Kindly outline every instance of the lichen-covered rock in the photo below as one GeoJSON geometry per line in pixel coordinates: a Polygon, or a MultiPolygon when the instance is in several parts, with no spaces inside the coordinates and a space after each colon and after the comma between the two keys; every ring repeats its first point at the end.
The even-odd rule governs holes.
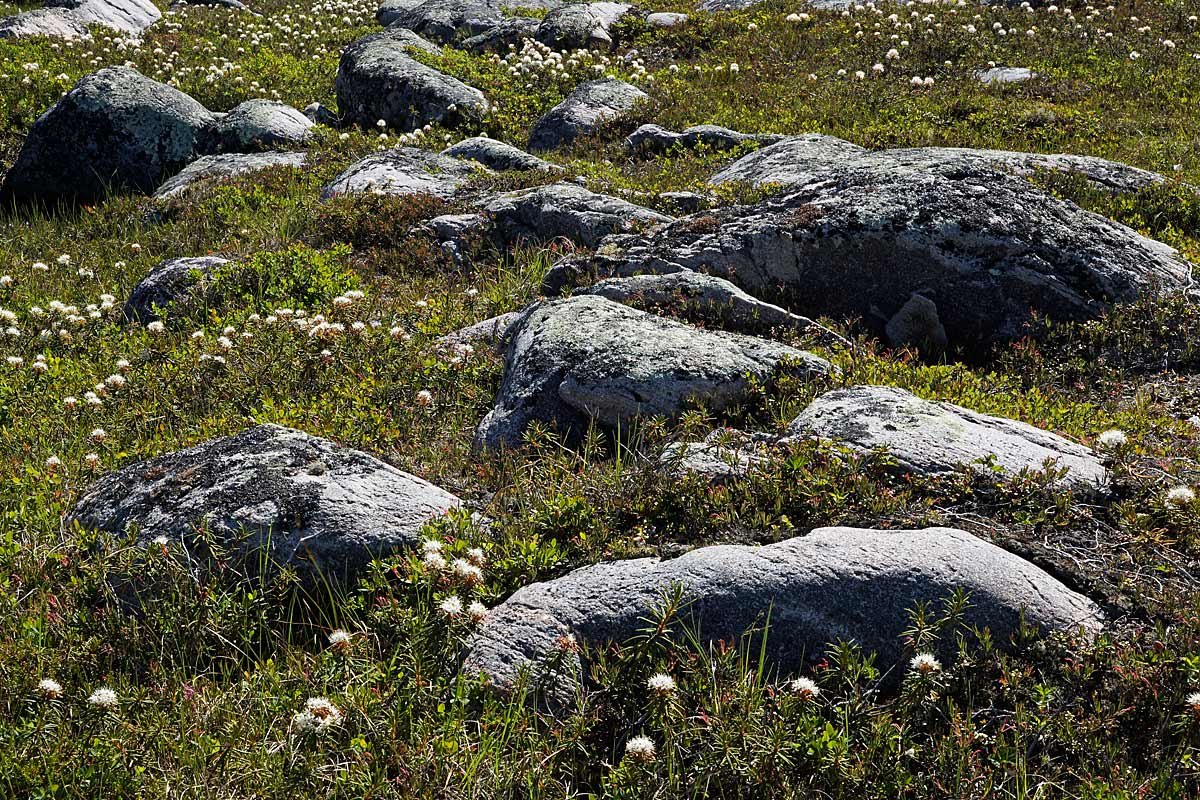
{"type": "Polygon", "coordinates": [[[749,376],[764,380],[789,361],[789,369],[802,376],[826,375],[833,370],[829,363],[809,353],[763,339],[730,333],[705,331],[594,296],[579,296],[544,302],[529,308],[509,329],[505,372],[494,409],[483,419],[476,433],[476,445],[490,448],[519,446],[526,428],[534,421],[552,425],[569,440],[579,439],[592,420],[610,430],[626,430],[641,416],[675,417],[694,401],[720,411],[746,398],[749,376]]]}
{"type": "Polygon", "coordinates": [[[337,195],[366,193],[396,195],[427,194],[449,199],[462,187],[471,176],[486,168],[477,164],[411,147],[400,147],[371,155],[350,166],[323,189],[322,198],[327,199],[337,195]]]}
{"type": "Polygon", "coordinates": [[[644,275],[609,279],[575,290],[574,295],[595,295],[643,310],[680,317],[710,327],[755,334],[764,334],[773,330],[791,331],[810,336],[825,344],[847,344],[844,339],[816,322],[755,298],[724,279],[688,270],[664,275],[644,275]]]}
{"type": "Polygon", "coordinates": [[[482,92],[415,59],[407,52],[409,48],[421,46],[411,31],[397,28],[366,36],[349,45],[342,53],[335,82],[340,118],[345,124],[355,124],[374,129],[379,120],[383,120],[388,127],[407,132],[428,124],[442,124],[448,127],[480,120],[489,108],[482,92]]]}
{"type": "Polygon", "coordinates": [[[38,8],[0,19],[0,39],[19,39],[44,37],[68,40],[86,40],[91,38],[88,26],[72,14],[71,10],[58,8],[38,8]]]}
{"type": "Polygon", "coordinates": [[[730,150],[745,144],[770,144],[783,140],[785,136],[770,134],[748,134],[713,125],[700,125],[687,128],[681,132],[674,132],[654,124],[647,124],[641,126],[625,139],[626,147],[634,151],[657,153],[665,152],[673,148],[690,149],[704,147],[713,150],[730,150]]]}
{"type": "Polygon", "coordinates": [[[281,102],[259,99],[243,102],[213,122],[206,132],[205,149],[211,153],[246,153],[285,147],[295,147],[307,144],[312,137],[314,123],[300,111],[281,102]]]}
{"type": "Polygon", "coordinates": [[[741,182],[756,186],[774,184],[786,190],[790,186],[810,183],[832,177],[840,170],[853,165],[868,166],[873,163],[927,170],[951,176],[960,170],[975,171],[991,168],[1026,177],[1039,170],[1078,174],[1100,187],[1123,192],[1133,191],[1165,181],[1161,175],[1124,164],[1094,157],[1063,154],[1044,154],[982,149],[933,147],[896,149],[872,152],[840,139],[814,134],[785,138],[747,155],[715,174],[710,181],[714,184],[741,182]]]}
{"type": "Polygon", "coordinates": [[[202,185],[273,167],[303,168],[307,161],[307,154],[302,152],[270,152],[264,153],[229,154],[203,156],[190,164],[177,174],[163,183],[154,193],[154,198],[165,199],[179,197],[202,185]]]}
{"type": "Polygon", "coordinates": [[[563,168],[501,141],[485,137],[472,137],[463,140],[443,150],[442,155],[449,157],[474,161],[497,171],[530,171],[561,172],[563,168]]]}
{"type": "Polygon", "coordinates": [[[585,247],[594,247],[608,234],[633,231],[668,222],[672,218],[621,199],[598,194],[572,183],[557,183],[503,194],[484,202],[481,210],[490,218],[499,242],[508,246],[519,241],[542,242],[563,238],[585,247]]]}
{"type": "Polygon", "coordinates": [[[495,25],[482,32],[464,39],[458,46],[462,49],[473,54],[494,53],[507,53],[509,49],[518,47],[527,39],[534,39],[541,21],[532,17],[516,16],[503,18],[495,25]]]}
{"type": "Polygon", "coordinates": [[[676,12],[655,12],[647,15],[646,22],[653,27],[660,28],[671,28],[684,24],[688,19],[688,15],[676,12]]]}
{"type": "MultiPolygon", "coordinates": [[[[753,294],[808,317],[857,318],[880,333],[916,293],[931,302],[950,346],[971,354],[984,355],[994,343],[1024,336],[1034,315],[1062,321],[1091,320],[1114,303],[1191,286],[1191,267],[1173,248],[1042,192],[1024,179],[968,162],[911,165],[897,158],[850,157],[841,165],[755,205],[726,208],[684,218],[643,235],[607,239],[600,255],[586,261],[601,276],[693,270],[722,276],[753,294]]],[[[547,278],[555,283],[581,265],[566,262],[547,278]]]]}
{"type": "Polygon", "coordinates": [[[550,11],[537,28],[534,38],[553,49],[561,51],[593,48],[608,49],[614,45],[611,30],[633,7],[625,3],[609,2],[569,3],[550,11]]]}
{"type": "Polygon", "coordinates": [[[1042,471],[1048,462],[1057,470],[1067,469],[1062,485],[1082,491],[1097,491],[1107,484],[1107,472],[1099,458],[1089,448],[1052,433],[1015,420],[986,415],[949,403],[927,401],[901,389],[882,386],[858,386],[829,392],[817,398],[789,424],[784,441],[815,438],[829,441],[866,455],[885,447],[900,470],[917,475],[947,474],[965,465],[990,476],[994,465],[1010,476],[1025,471],[1042,471]]]}
{"type": "Polygon", "coordinates": [[[336,580],[353,577],[370,559],[400,552],[414,544],[424,523],[461,505],[458,498],[434,485],[392,467],[367,454],[299,431],[274,425],[259,425],[236,435],[212,440],[188,449],[133,464],[105,476],[87,490],[70,515],[68,521],[121,536],[134,532],[142,544],[162,536],[198,549],[197,527],[203,526],[211,537],[254,560],[261,554],[275,564],[293,566],[301,575],[336,580]]]}
{"type": "MultiPolygon", "coordinates": [[[[430,40],[445,44],[453,44],[461,40],[476,36],[503,24],[507,18],[504,9],[507,4],[500,0],[425,0],[415,3],[410,0],[385,0],[376,13],[376,18],[381,24],[390,28],[402,28],[411,30],[430,40]]],[[[523,1],[521,6],[525,8],[545,8],[555,4],[535,1],[523,1]]]]}
{"type": "Polygon", "coordinates": [[[1045,632],[1097,631],[1104,620],[1096,605],[1027,561],[963,531],[947,528],[889,531],[825,527],[804,536],[761,547],[722,545],[699,548],[670,561],[650,558],[595,564],[550,581],[525,586],[491,611],[469,642],[462,670],[466,676],[484,675],[497,690],[512,691],[525,673],[553,699],[569,700],[582,673],[579,652],[560,646],[566,636],[593,647],[629,639],[646,625],[674,587],[682,587],[684,604],[673,630],[689,625],[701,642],[736,641],[746,632],[769,621],[769,634],[751,645],[755,656],[764,645],[770,668],[786,674],[798,671],[824,657],[827,646],[848,640],[877,655],[876,664],[895,681],[907,652],[904,633],[911,625],[910,611],[919,604],[936,606],[963,589],[970,595],[964,622],[990,632],[997,646],[1005,649],[1023,621],[1045,632]]]}
{"type": "Polygon", "coordinates": [[[553,108],[535,124],[531,132],[529,144],[531,150],[548,150],[571,144],[575,139],[594,133],[600,125],[616,118],[632,109],[637,103],[647,98],[646,94],[638,88],[614,78],[607,78],[584,83],[571,92],[564,100],[553,108]]]}
{"type": "Polygon", "coordinates": [[[130,321],[144,323],[160,319],[159,311],[191,297],[213,271],[229,263],[227,259],[213,256],[168,259],[160,263],[143,278],[132,291],[123,308],[124,317],[130,321]]]}
{"type": "Polygon", "coordinates": [[[87,26],[101,26],[128,34],[140,34],[163,16],[155,4],[149,0],[48,0],[45,7],[61,9],[68,12],[72,18],[87,26]]]}
{"type": "Polygon", "coordinates": [[[62,199],[89,202],[101,199],[111,191],[133,189],[150,193],[166,178],[176,173],[198,156],[198,135],[214,116],[190,96],[124,67],[109,67],[84,77],[68,93],[34,123],[4,183],[1,196],[7,200],[49,202],[62,199]]]}

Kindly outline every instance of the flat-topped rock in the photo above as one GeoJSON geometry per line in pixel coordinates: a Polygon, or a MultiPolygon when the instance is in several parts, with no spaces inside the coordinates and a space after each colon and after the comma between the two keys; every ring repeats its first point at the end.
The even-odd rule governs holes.
{"type": "Polygon", "coordinates": [[[208,441],[191,448],[135,463],[105,476],[85,492],[67,521],[122,537],[136,531],[137,541],[145,544],[160,536],[185,545],[189,552],[204,552],[195,531],[202,525],[226,547],[245,556],[252,565],[261,554],[276,565],[292,566],[304,577],[336,580],[353,578],[373,558],[396,554],[416,544],[423,524],[461,505],[457,497],[430,483],[388,465],[369,455],[302,432],[274,425],[259,425],[236,435],[208,441]]]}
{"type": "Polygon", "coordinates": [[[633,231],[668,222],[671,218],[649,209],[621,199],[595,193],[575,184],[562,182],[503,194],[484,202],[481,209],[488,216],[500,241],[510,245],[519,241],[542,242],[563,238],[586,247],[594,247],[608,234],[633,231]]]}
{"type": "Polygon", "coordinates": [[[661,275],[644,275],[609,279],[575,290],[574,295],[595,295],[643,310],[680,317],[707,327],[761,335],[777,330],[807,335],[825,344],[847,344],[844,339],[814,321],[753,297],[730,282],[714,276],[687,271],[661,275]]]}
{"type": "Polygon", "coordinates": [[[975,76],[982,84],[1006,84],[1026,82],[1035,78],[1038,74],[1027,68],[1019,67],[996,67],[983,70],[975,71],[975,76]]]}
{"type": "Polygon", "coordinates": [[[104,198],[110,191],[135,190],[149,193],[197,157],[200,134],[215,116],[186,94],[125,67],[109,67],[84,77],[33,125],[6,179],[0,196],[8,200],[53,202],[59,199],[90,202],[104,198]]]}
{"type": "Polygon", "coordinates": [[[227,259],[215,256],[200,256],[168,259],[160,263],[143,278],[132,291],[123,308],[125,320],[144,324],[161,318],[160,312],[175,304],[190,298],[199,290],[213,271],[230,263],[227,259]]]}
{"type": "Polygon", "coordinates": [[[639,311],[597,296],[581,296],[543,302],[528,309],[507,331],[506,368],[495,406],[476,429],[476,445],[491,448],[519,446],[529,425],[535,421],[555,427],[567,440],[578,440],[593,420],[607,429],[627,431],[642,416],[675,417],[693,403],[701,403],[718,412],[743,400],[749,387],[747,376],[765,380],[783,366],[800,376],[821,376],[832,372],[831,364],[811,354],[765,339],[722,332],[711,332],[639,311]]]}
{"type": "Polygon", "coordinates": [[[45,5],[47,9],[60,9],[69,14],[71,18],[85,26],[100,26],[127,34],[140,34],[160,19],[162,15],[157,6],[149,0],[48,0],[45,5]]]}
{"type": "MultiPolygon", "coordinates": [[[[584,266],[603,277],[692,270],[724,277],[752,294],[807,317],[856,318],[882,336],[897,315],[911,319],[890,326],[903,340],[894,344],[912,344],[914,322],[933,339],[943,330],[947,346],[973,356],[984,356],[994,344],[1024,336],[1034,315],[1061,321],[1091,320],[1114,304],[1191,286],[1191,266],[1173,248],[1041,191],[1022,178],[966,161],[909,164],[902,158],[857,158],[851,154],[842,165],[823,168],[821,177],[795,184],[757,204],[719,209],[687,217],[641,235],[608,238],[597,256],[583,259],[584,266]]],[[[565,262],[546,277],[555,283],[581,265],[565,262]]]]}
{"type": "Polygon", "coordinates": [[[274,167],[301,168],[307,163],[307,154],[302,152],[269,152],[263,153],[225,154],[204,156],[191,163],[180,172],[163,183],[154,193],[155,198],[166,199],[179,197],[203,185],[274,167]]]}
{"type": "Polygon", "coordinates": [[[485,137],[472,137],[463,140],[443,150],[442,155],[449,157],[474,161],[497,171],[528,171],[561,172],[563,168],[506,143],[485,137]]]}
{"type": "Polygon", "coordinates": [[[280,102],[260,99],[241,103],[212,123],[205,135],[205,149],[211,153],[242,153],[301,146],[310,142],[315,124],[299,110],[280,102]]]}
{"type": "Polygon", "coordinates": [[[625,82],[612,78],[606,78],[581,84],[535,124],[531,132],[529,144],[531,150],[550,150],[572,143],[575,139],[592,134],[603,124],[617,118],[630,110],[639,102],[648,97],[643,91],[625,82]]]}
{"type": "Polygon", "coordinates": [[[0,19],[0,39],[52,38],[68,40],[86,40],[91,38],[88,26],[67,9],[55,8],[38,8],[0,19]]]}
{"type": "Polygon", "coordinates": [[[342,52],[335,84],[341,122],[373,129],[381,119],[389,128],[408,132],[429,124],[453,125],[481,120],[488,110],[487,101],[479,90],[418,61],[409,54],[408,49],[420,46],[414,42],[412,32],[400,29],[391,29],[358,39],[342,52]]]}
{"type": "Polygon", "coordinates": [[[412,147],[399,147],[371,155],[350,166],[323,189],[322,199],[344,194],[383,194],[399,196],[415,194],[429,194],[446,199],[452,197],[472,176],[487,168],[473,162],[468,162],[412,147]]]}
{"type": "Polygon", "coordinates": [[[674,132],[652,123],[641,126],[625,139],[625,144],[630,150],[657,153],[665,152],[673,148],[692,149],[703,147],[713,150],[730,150],[746,144],[770,144],[783,140],[785,136],[770,134],[748,134],[713,125],[700,125],[689,127],[680,132],[674,132]]]}
{"type": "MultiPolygon", "coordinates": [[[[847,640],[876,655],[876,664],[895,682],[904,659],[911,656],[903,635],[911,624],[910,612],[919,604],[937,607],[962,589],[970,595],[964,623],[989,630],[996,646],[1005,650],[1022,621],[1044,632],[1098,631],[1103,617],[1095,604],[1027,561],[963,531],[948,528],[890,531],[825,527],[802,537],[760,547],[725,545],[703,547],[671,560],[649,558],[603,563],[578,569],[556,580],[524,586],[490,612],[468,643],[462,670],[465,676],[484,675],[497,690],[512,691],[525,673],[553,699],[568,702],[585,671],[577,651],[560,648],[565,636],[591,648],[625,641],[643,629],[675,585],[682,587],[684,602],[677,626],[689,625],[703,643],[739,640],[744,633],[770,620],[764,651],[770,668],[786,676],[822,659],[828,646],[847,640]]],[[[756,658],[761,643],[751,643],[756,658]]]]}
{"type": "Polygon", "coordinates": [[[1056,470],[1067,469],[1062,484],[1084,492],[1099,490],[1107,484],[1107,472],[1099,458],[1089,448],[1023,422],[983,414],[949,403],[927,401],[899,388],[880,386],[858,386],[826,393],[813,401],[788,427],[784,441],[812,438],[826,440],[866,455],[884,447],[902,471],[920,475],[945,475],[965,466],[993,476],[993,465],[1011,477],[1023,471],[1041,472],[1048,463],[1056,470]]]}
{"type": "MultiPolygon", "coordinates": [[[[418,3],[411,0],[385,0],[376,13],[376,18],[381,24],[390,28],[403,28],[411,30],[433,41],[445,44],[453,44],[465,39],[482,34],[498,26],[503,26],[509,17],[505,14],[506,3],[501,0],[424,0],[418,3]]],[[[551,8],[559,4],[550,0],[522,0],[520,8],[551,8]]]]}

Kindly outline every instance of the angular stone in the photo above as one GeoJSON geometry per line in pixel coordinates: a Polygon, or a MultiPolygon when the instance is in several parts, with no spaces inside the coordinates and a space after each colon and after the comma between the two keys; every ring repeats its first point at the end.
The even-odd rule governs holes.
{"type": "Polygon", "coordinates": [[[534,38],[555,50],[562,51],[593,48],[608,49],[614,45],[611,30],[633,7],[627,4],[614,2],[592,2],[588,3],[570,3],[550,11],[538,27],[534,38]]]}
{"type": "Polygon", "coordinates": [[[505,373],[494,409],[483,419],[476,433],[476,445],[489,448],[519,446],[527,426],[536,421],[553,426],[569,440],[578,440],[593,419],[605,428],[627,431],[639,416],[675,417],[696,401],[718,412],[743,400],[749,387],[747,376],[765,380],[789,360],[788,370],[804,377],[830,374],[831,364],[809,353],[763,339],[724,332],[710,332],[629,308],[600,297],[580,296],[544,302],[531,307],[508,330],[505,373]]]}
{"type": "Polygon", "coordinates": [[[164,179],[178,172],[198,155],[198,137],[214,116],[190,96],[124,67],[109,67],[84,77],[68,93],[34,123],[13,166],[5,178],[2,196],[7,200],[52,202],[60,199],[90,202],[104,198],[110,190],[133,189],[148,193],[154,191],[164,179]]]}
{"type": "Polygon", "coordinates": [[[338,195],[368,193],[400,196],[414,194],[428,194],[447,199],[463,187],[469,178],[487,169],[480,165],[410,147],[400,147],[371,155],[350,166],[323,189],[322,200],[338,195]]]}
{"type": "Polygon", "coordinates": [[[193,552],[202,549],[195,531],[202,526],[223,545],[245,556],[252,564],[261,554],[273,564],[292,566],[304,577],[332,580],[353,579],[371,559],[399,553],[415,544],[424,523],[462,505],[458,498],[436,486],[392,467],[369,455],[302,432],[275,425],[259,425],[234,436],[215,439],[184,450],[135,463],[103,477],[86,491],[69,516],[68,522],[120,536],[136,531],[137,542],[145,544],[160,536],[193,552]]]}
{"type": "MultiPolygon", "coordinates": [[[[758,204],[718,210],[685,218],[639,236],[609,238],[596,257],[583,260],[602,276],[694,270],[722,276],[755,295],[808,317],[857,318],[879,334],[916,293],[931,302],[950,346],[973,356],[984,356],[994,344],[1024,336],[1034,315],[1061,321],[1093,320],[1114,303],[1191,286],[1191,266],[1173,248],[1047,194],[1020,177],[965,162],[909,165],[899,158],[850,157],[847,161],[758,204]]],[[[551,285],[567,280],[582,266],[568,261],[546,276],[551,285]]]]}
{"type": "Polygon", "coordinates": [[[1038,75],[1028,68],[997,67],[984,70],[976,71],[975,76],[982,84],[1004,84],[1025,82],[1035,78],[1038,75]]]}
{"type": "Polygon", "coordinates": [[[549,150],[570,144],[577,138],[592,134],[603,124],[616,118],[632,109],[638,102],[647,98],[646,94],[632,85],[611,77],[583,83],[537,122],[531,132],[529,145],[531,150],[549,150]]]}
{"type": "Polygon", "coordinates": [[[68,10],[73,18],[86,26],[98,25],[128,34],[140,34],[163,16],[155,4],[147,0],[47,0],[46,7],[68,10]]]}
{"type": "MultiPolygon", "coordinates": [[[[462,673],[470,678],[482,673],[498,691],[513,691],[525,673],[555,700],[568,702],[583,672],[578,651],[563,651],[559,643],[570,636],[592,648],[625,641],[644,628],[676,585],[682,587],[684,604],[671,629],[681,637],[684,624],[696,632],[702,647],[717,641],[737,641],[744,633],[770,623],[764,646],[769,668],[785,676],[802,670],[824,656],[828,647],[844,640],[877,655],[876,664],[897,683],[911,654],[904,643],[912,609],[922,603],[937,607],[962,589],[970,595],[964,623],[989,630],[996,645],[1005,650],[1023,622],[1045,632],[1099,631],[1104,619],[1096,605],[1027,561],[963,531],[947,528],[889,531],[825,527],[802,537],[760,547],[725,545],[702,547],[670,561],[647,558],[590,565],[551,581],[525,586],[491,611],[468,643],[462,673]]],[[[936,654],[949,659],[954,644],[947,640],[936,654]]],[[[755,658],[763,645],[761,633],[750,645],[755,658]]]]}
{"type": "Polygon", "coordinates": [[[357,124],[373,130],[381,119],[391,128],[407,133],[428,124],[443,124],[449,127],[481,120],[488,110],[487,101],[479,90],[418,61],[407,52],[409,48],[420,47],[411,31],[400,29],[391,29],[358,39],[342,52],[335,84],[340,118],[344,124],[357,124]]]}
{"type": "Polygon", "coordinates": [[[848,344],[843,338],[810,319],[793,314],[780,307],[758,300],[724,279],[689,271],[662,275],[644,275],[610,279],[575,290],[574,295],[595,295],[650,312],[682,317],[692,322],[721,329],[761,335],[777,329],[808,335],[825,344],[848,344]]]}

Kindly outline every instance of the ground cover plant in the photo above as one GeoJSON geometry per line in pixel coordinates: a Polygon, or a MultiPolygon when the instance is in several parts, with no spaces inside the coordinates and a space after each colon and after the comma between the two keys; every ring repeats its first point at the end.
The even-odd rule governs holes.
{"type": "MultiPolygon", "coordinates": [[[[563,180],[667,214],[682,215],[680,193],[706,194],[717,207],[754,207],[776,188],[707,181],[758,143],[634,153],[622,140],[643,122],[675,130],[710,123],[753,134],[827,134],[869,149],[954,147],[1099,156],[1160,174],[1164,180],[1121,192],[1071,174],[1032,169],[1021,180],[1200,260],[1200,2],[978,6],[965,2],[856,3],[830,9],[777,0],[714,14],[678,0],[647,2],[610,28],[611,45],[585,50],[524,43],[481,54],[449,44],[410,57],[481,90],[491,106],[481,119],[411,129],[315,126],[306,162],[212,182],[168,201],[125,190],[93,203],[29,203],[0,210],[0,795],[17,798],[537,797],[1184,798],[1200,795],[1200,500],[1200,433],[1196,299],[1185,290],[1117,303],[1084,321],[1037,317],[1023,333],[972,359],[888,344],[868,317],[822,318],[840,342],[785,329],[771,336],[829,360],[828,375],[751,381],[735,404],[692,403],[678,416],[645,416],[615,434],[597,421],[575,442],[551,424],[533,423],[517,449],[479,449],[473,432],[493,406],[509,365],[490,342],[448,343],[441,337],[538,300],[543,278],[563,259],[590,257],[596,246],[558,236],[497,245],[481,235],[463,259],[424,227],[434,217],[472,213],[475,199],[563,180]],[[714,643],[689,625],[685,600],[668,591],[624,641],[564,641],[564,655],[585,654],[586,688],[566,707],[498,691],[459,664],[486,616],[521,588],[596,562],[680,554],[711,544],[767,544],[835,525],[885,529],[959,527],[1027,559],[1103,609],[1099,633],[1018,631],[1008,642],[971,628],[969,595],[907,608],[903,661],[888,666],[853,641],[831,641],[803,672],[777,670],[765,655],[770,622],[714,643]],[[104,474],[263,423],[283,424],[364,452],[455,494],[465,507],[430,520],[416,546],[384,555],[350,582],[310,581],[293,569],[261,569],[199,521],[190,544],[91,530],[70,517],[81,496],[104,474]],[[1099,496],[1065,488],[1054,471],[987,475],[966,464],[933,476],[897,469],[894,453],[850,451],[831,441],[790,441],[770,448],[759,468],[723,481],[663,468],[663,450],[725,428],[777,437],[820,394],[860,384],[883,385],[1046,429],[1082,446],[1109,470],[1110,486],[1099,496]],[[647,99],[543,158],[562,168],[476,174],[453,196],[352,194],[322,199],[322,188],[360,159],[402,145],[433,151],[480,134],[524,148],[537,121],[583,82],[609,75],[642,88],[647,99]],[[127,321],[122,307],[133,288],[163,259],[210,255],[230,261],[157,320],[127,321]],[[995,67],[1028,67],[1035,80],[985,84],[976,73],[995,67]],[[659,28],[645,12],[686,12],[686,22],[659,28]]],[[[124,63],[220,112],[255,98],[335,108],[340,49],[379,29],[375,4],[346,0],[255,0],[249,10],[179,4],[137,36],[94,27],[91,39],[0,38],[0,163],[12,167],[36,119],[90,72],[124,63]]],[[[539,20],[546,9],[507,9],[539,20]]]]}

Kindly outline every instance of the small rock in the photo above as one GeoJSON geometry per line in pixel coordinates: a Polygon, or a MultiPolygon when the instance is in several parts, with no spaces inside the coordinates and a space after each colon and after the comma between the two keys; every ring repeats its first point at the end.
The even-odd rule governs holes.
{"type": "Polygon", "coordinates": [[[191,298],[204,284],[213,271],[230,263],[227,259],[214,256],[178,258],[165,260],[152,269],[132,291],[123,308],[123,314],[126,320],[142,324],[160,319],[159,311],[167,309],[173,305],[191,298]]]}
{"type": "Polygon", "coordinates": [[[303,111],[306,118],[316,125],[322,125],[335,128],[340,127],[340,120],[335,112],[318,102],[314,102],[307,105],[303,111]]]}
{"type": "Polygon", "coordinates": [[[701,146],[713,150],[725,150],[734,149],[744,144],[771,144],[787,138],[779,135],[747,134],[714,125],[702,125],[690,127],[679,133],[671,131],[654,124],[647,124],[641,126],[626,138],[625,145],[629,150],[662,153],[676,147],[683,149],[694,149],[701,146]]]}
{"type": "Polygon", "coordinates": [[[655,12],[647,15],[646,20],[652,27],[661,28],[672,28],[683,24],[689,19],[687,14],[671,12],[655,12]]]}
{"type": "Polygon", "coordinates": [[[461,141],[442,151],[443,156],[474,161],[497,171],[528,171],[561,172],[563,168],[503,142],[485,137],[472,137],[461,141]]]}
{"type": "Polygon", "coordinates": [[[531,150],[549,150],[570,144],[577,138],[594,133],[600,125],[616,118],[632,109],[638,102],[648,97],[644,92],[629,84],[611,77],[583,83],[536,123],[531,132],[529,145],[531,150]]]}
{"type": "Polygon", "coordinates": [[[888,321],[885,327],[885,334],[889,342],[896,347],[912,346],[927,354],[934,355],[944,352],[948,345],[948,338],[944,327],[941,323],[935,302],[915,292],[910,298],[888,321]]]}
{"type": "Polygon", "coordinates": [[[474,345],[484,344],[491,347],[497,347],[503,342],[507,332],[514,322],[521,317],[521,312],[509,312],[482,321],[440,337],[436,343],[443,348],[451,348],[457,345],[467,344],[474,345]]]}
{"type": "Polygon", "coordinates": [[[1005,84],[1026,82],[1037,77],[1037,73],[1027,68],[997,67],[975,72],[975,77],[983,84],[1005,84]]]}

